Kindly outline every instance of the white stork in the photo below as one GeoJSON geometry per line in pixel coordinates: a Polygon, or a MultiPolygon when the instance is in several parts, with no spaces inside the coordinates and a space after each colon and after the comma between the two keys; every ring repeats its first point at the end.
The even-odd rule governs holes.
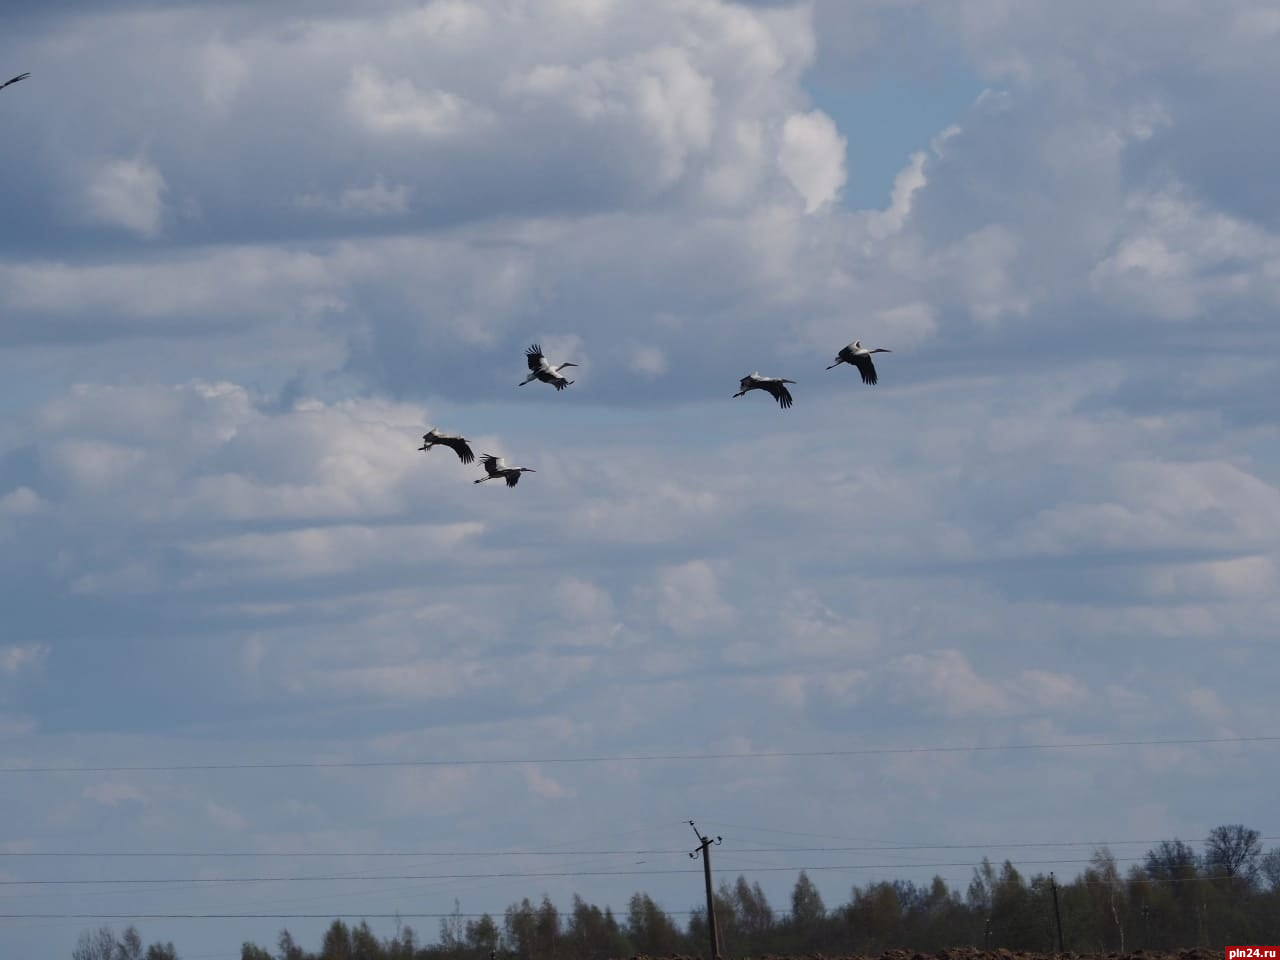
{"type": "Polygon", "coordinates": [[[572,362],[566,362],[556,366],[552,366],[543,354],[540,345],[535,343],[526,350],[526,356],[530,373],[520,385],[524,385],[536,379],[554,385],[558,391],[563,389],[574,381],[566,379],[561,372],[564,368],[579,365],[572,362]]]}
{"type": "Polygon", "coordinates": [[[25,79],[30,76],[30,72],[26,73],[23,73],[3,83],[0,83],[0,89],[1,89],[25,79]]]}
{"type": "Polygon", "coordinates": [[[766,391],[774,397],[782,408],[791,408],[793,401],[792,396],[785,385],[796,381],[790,379],[762,376],[757,370],[750,375],[741,379],[739,392],[732,396],[736,397],[744,395],[748,390],[761,389],[766,391]]]}
{"type": "Polygon", "coordinates": [[[431,428],[428,433],[423,435],[423,446],[418,450],[429,451],[434,445],[444,445],[454,450],[463,464],[471,464],[475,459],[474,454],[466,439],[459,435],[442,433],[435,428],[431,428]]]}
{"type": "Polygon", "coordinates": [[[841,349],[837,355],[836,362],[826,368],[830,370],[842,363],[847,363],[858,368],[864,384],[875,385],[878,381],[877,373],[871,358],[872,354],[883,352],[893,352],[885,348],[868,349],[862,346],[860,339],[855,341],[841,349]]]}
{"type": "Polygon", "coordinates": [[[503,458],[485,454],[480,460],[487,474],[488,475],[472,482],[479,484],[491,479],[504,478],[508,487],[515,487],[523,472],[537,472],[531,468],[520,467],[516,468],[507,468],[503,458]]]}

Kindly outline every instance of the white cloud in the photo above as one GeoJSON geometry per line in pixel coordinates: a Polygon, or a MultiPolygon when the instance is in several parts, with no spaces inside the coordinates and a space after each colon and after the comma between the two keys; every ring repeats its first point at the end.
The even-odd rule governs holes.
{"type": "Polygon", "coordinates": [[[658,620],[681,637],[696,636],[706,631],[729,624],[733,619],[733,610],[721,599],[717,574],[706,561],[691,561],[661,570],[657,577],[654,612],[658,620]]]}
{"type": "MultiPolygon", "coordinates": [[[[1273,318],[1280,272],[1270,171],[1277,144],[1255,97],[1278,77],[1264,21],[1250,38],[1245,4],[1214,12],[1184,4],[1144,31],[1155,4],[1111,5],[1083,16],[1069,4],[741,4],[709,0],[536,4],[390,1],[354,10],[233,4],[50,19],[32,41],[59,111],[14,109],[11,136],[41,158],[8,179],[19,245],[0,248],[1,373],[12,389],[0,420],[0,584],[22,630],[2,661],[0,726],[21,738],[13,750],[53,762],[492,757],[684,752],[726,744],[817,750],[827,747],[1058,741],[1107,717],[1108,737],[1140,739],[1186,723],[1266,725],[1267,641],[1278,619],[1273,318]],[[887,73],[918,84],[939,54],[1004,90],[912,134],[886,210],[842,209],[846,147],[822,93],[887,73]],[[84,158],[134,157],[141,145],[168,187],[103,221],[152,239],[145,250],[71,223],[60,197],[83,200],[84,158]],[[478,468],[415,449],[427,422],[539,468],[517,490],[472,486],[478,468]],[[519,388],[523,347],[539,337],[550,354],[591,363],[569,393],[519,388]],[[741,374],[768,363],[798,380],[794,410],[728,398],[741,374]],[[822,366],[854,336],[889,348],[876,389],[822,366]],[[1228,664],[1232,698],[1198,680],[1228,664]]],[[[659,831],[715,805],[724,777],[702,765],[619,763],[597,766],[328,770],[296,776],[156,778],[157,790],[105,785],[86,803],[39,777],[6,794],[15,824],[87,849],[142,827],[158,850],[200,831],[249,830],[253,849],[385,849],[440,817],[462,850],[551,836],[600,808],[659,831]]],[[[868,760],[913,806],[885,809],[859,794],[844,765],[780,759],[737,766],[744,821],[772,826],[773,809],[821,826],[854,817],[881,836],[932,830],[1035,838],[1046,809],[1084,837],[1141,820],[1153,792],[1168,835],[1204,835],[1197,813],[1227,778],[1272,796],[1274,778],[1250,753],[1209,746],[1141,753],[1079,750],[1069,768],[1031,751],[868,760]],[[1078,783],[1116,783],[1101,802],[1078,783]]],[[[11,943],[0,954],[43,957],[58,945],[11,943]]],[[[594,896],[623,905],[632,891],[602,881],[594,896]]],[[[207,910],[201,891],[180,892],[173,909],[207,910]]]]}
{"type": "Polygon", "coordinates": [[[308,194],[299,199],[299,205],[304,209],[326,210],[352,216],[374,217],[379,216],[402,215],[409,211],[412,188],[405,184],[389,186],[379,177],[366,187],[346,187],[336,199],[320,194],[308,194]]]}
{"type": "Polygon", "coordinates": [[[41,671],[50,651],[50,647],[43,642],[23,645],[11,645],[0,647],[0,673],[13,676],[26,672],[34,673],[41,671]]]}
{"type": "Polygon", "coordinates": [[[544,772],[536,765],[530,764],[522,766],[521,771],[529,792],[538,798],[557,800],[575,797],[575,792],[544,772]]]}
{"type": "Polygon", "coordinates": [[[33,515],[43,510],[47,506],[44,500],[36,493],[28,487],[20,486],[0,497],[0,517],[16,517],[33,515]]]}
{"type": "Polygon", "coordinates": [[[208,820],[216,826],[228,832],[243,832],[248,826],[248,820],[234,808],[212,801],[207,802],[206,809],[208,820]]]}
{"type": "Polygon", "coordinates": [[[883,211],[873,214],[869,227],[870,233],[874,238],[881,239],[902,230],[910,213],[914,195],[928,184],[924,170],[926,156],[924,152],[917,152],[911,156],[907,166],[895,177],[889,207],[883,211]]]}
{"type": "Polygon", "coordinates": [[[1014,702],[1008,693],[992,682],[979,676],[962,652],[953,649],[937,651],[931,654],[911,654],[895,659],[890,666],[890,674],[897,675],[896,692],[899,699],[923,699],[929,708],[948,716],[1006,716],[1015,712],[1014,702]]]}
{"type": "Polygon", "coordinates": [[[1217,723],[1221,723],[1226,720],[1227,712],[1216,692],[1210,688],[1202,687],[1197,687],[1190,690],[1186,695],[1187,702],[1193,713],[1202,719],[1217,723]]]}
{"type": "Polygon", "coordinates": [[[357,121],[371,130],[383,134],[409,133],[429,138],[449,138],[480,128],[491,121],[488,112],[454,93],[440,89],[421,90],[408,78],[386,81],[374,66],[361,66],[354,70],[346,94],[347,108],[357,121]]]}
{"type": "Polygon", "coordinates": [[[804,199],[806,213],[813,213],[837,200],[846,180],[845,161],[846,139],[840,134],[831,118],[818,109],[804,114],[793,114],[785,120],[778,158],[779,166],[792,185],[804,199]]]}
{"type": "Polygon", "coordinates": [[[146,804],[150,802],[146,793],[136,785],[116,780],[110,780],[91,784],[83,789],[82,797],[104,806],[113,807],[132,802],[146,804]]]}
{"type": "Polygon", "coordinates": [[[244,88],[249,78],[250,68],[248,57],[234,46],[219,38],[211,41],[205,46],[198,61],[198,67],[205,101],[210,106],[220,110],[229,107],[244,88]]]}
{"type": "Polygon", "coordinates": [[[160,232],[165,215],[164,196],[168,189],[164,178],[156,167],[142,158],[107,161],[92,176],[86,190],[86,202],[90,218],[114,226],[118,226],[144,237],[155,238],[160,232]]]}
{"type": "Polygon", "coordinates": [[[636,344],[630,347],[627,351],[628,363],[632,370],[646,377],[655,378],[664,375],[668,369],[668,363],[663,351],[656,347],[640,345],[636,344]]]}
{"type": "Polygon", "coordinates": [[[561,579],[556,587],[556,599],[563,613],[569,618],[580,621],[609,621],[614,615],[613,604],[608,592],[587,580],[570,576],[561,579]]]}

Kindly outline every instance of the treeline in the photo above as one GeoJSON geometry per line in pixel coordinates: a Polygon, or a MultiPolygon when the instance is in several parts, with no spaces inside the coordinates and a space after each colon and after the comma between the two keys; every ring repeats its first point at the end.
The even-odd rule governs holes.
{"type": "MultiPolygon", "coordinates": [[[[1217,947],[1228,944],[1280,942],[1280,847],[1263,854],[1258,831],[1232,824],[1211,830],[1201,853],[1179,840],[1165,841],[1148,851],[1142,862],[1123,871],[1108,848],[1096,850],[1088,867],[1068,883],[1043,873],[1025,876],[1008,860],[998,867],[984,857],[964,891],[952,888],[939,876],[925,886],[899,880],[852,887],[849,901],[830,909],[806,873],[800,872],[785,911],[770,904],[759,884],[739,876],[735,882],[722,881],[715,895],[715,914],[723,956],[876,954],[891,949],[933,952],[961,945],[1048,952],[1057,951],[1059,924],[1065,949],[1079,953],[1217,947]]],[[[399,926],[394,936],[381,939],[363,922],[351,926],[335,919],[315,953],[300,947],[286,929],[272,950],[245,942],[240,960],[490,960],[602,960],[637,956],[708,955],[706,908],[695,909],[681,926],[645,893],[635,893],[622,917],[577,897],[564,912],[547,897],[510,905],[501,917],[453,915],[441,921],[435,942],[423,943],[411,927],[399,926]]],[[[78,955],[73,960],[98,960],[78,955]]]]}

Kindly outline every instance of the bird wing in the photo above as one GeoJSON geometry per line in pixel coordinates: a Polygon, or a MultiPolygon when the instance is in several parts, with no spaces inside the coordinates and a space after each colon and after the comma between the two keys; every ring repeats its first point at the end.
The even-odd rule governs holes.
{"type": "Polygon", "coordinates": [[[531,372],[538,373],[546,364],[546,360],[541,350],[540,345],[535,343],[526,350],[526,354],[528,366],[531,372]]]}
{"type": "Polygon", "coordinates": [[[779,380],[764,384],[764,388],[776,399],[782,408],[790,408],[793,402],[793,398],[786,385],[779,380]]]}
{"type": "Polygon", "coordinates": [[[30,76],[29,72],[27,73],[23,73],[1,84],[0,85],[0,90],[7,86],[25,79],[30,76]]]}
{"type": "Polygon", "coordinates": [[[502,458],[491,455],[484,455],[481,461],[484,468],[490,477],[495,477],[500,476],[503,468],[503,463],[502,458]]]}
{"type": "Polygon", "coordinates": [[[472,450],[464,438],[460,437],[454,437],[441,441],[455,451],[463,464],[469,464],[473,462],[475,458],[472,450]]]}
{"type": "Polygon", "coordinates": [[[759,385],[754,375],[748,375],[740,379],[740,390],[747,390],[759,385]]]}
{"type": "Polygon", "coordinates": [[[862,380],[864,384],[875,385],[878,381],[877,373],[870,355],[862,354],[854,357],[851,362],[857,367],[861,375],[862,380]]]}
{"type": "Polygon", "coordinates": [[[519,481],[521,475],[521,471],[513,470],[506,473],[506,483],[508,487],[515,487],[519,481]]]}

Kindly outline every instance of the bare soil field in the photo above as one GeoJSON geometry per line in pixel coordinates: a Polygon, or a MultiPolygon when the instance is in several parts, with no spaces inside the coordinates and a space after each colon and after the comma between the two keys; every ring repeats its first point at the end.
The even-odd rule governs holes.
{"type": "MultiPolygon", "coordinates": [[[[892,950],[873,955],[845,954],[831,955],[819,954],[797,955],[763,955],[748,960],[1223,960],[1223,949],[1197,948],[1178,951],[1149,951],[1141,950],[1100,953],[1051,953],[960,947],[929,954],[903,950],[892,950]]],[[[667,958],[634,957],[630,960],[701,960],[697,957],[675,956],[667,958]]]]}

